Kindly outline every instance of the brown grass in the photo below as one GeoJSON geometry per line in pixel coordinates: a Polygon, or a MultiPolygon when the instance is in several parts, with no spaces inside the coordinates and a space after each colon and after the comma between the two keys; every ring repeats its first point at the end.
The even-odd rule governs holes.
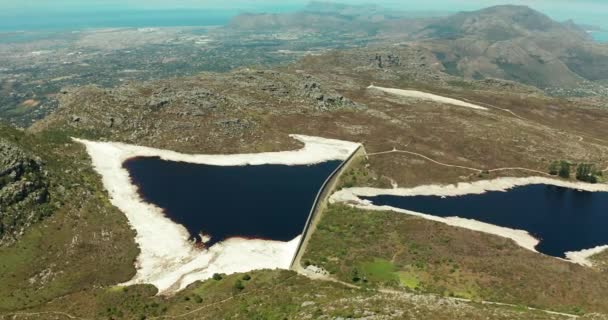
{"type": "Polygon", "coordinates": [[[400,282],[400,275],[417,280],[416,291],[510,303],[556,310],[566,312],[608,312],[608,301],[604,298],[608,282],[604,273],[523,249],[510,240],[500,237],[450,226],[402,214],[387,212],[365,211],[334,204],[327,210],[310,241],[303,261],[323,267],[340,280],[371,287],[386,287],[406,289],[406,284],[400,282]],[[392,271],[381,274],[373,270],[367,272],[369,264],[382,260],[394,267],[392,271]],[[355,268],[361,280],[352,281],[355,268]]]}

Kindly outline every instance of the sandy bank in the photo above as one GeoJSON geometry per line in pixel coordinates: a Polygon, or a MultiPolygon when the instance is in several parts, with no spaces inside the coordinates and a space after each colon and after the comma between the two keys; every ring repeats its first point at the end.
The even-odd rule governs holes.
{"type": "Polygon", "coordinates": [[[589,267],[594,266],[590,258],[595,255],[600,253],[608,249],[608,245],[603,246],[599,246],[594,248],[573,252],[566,252],[565,254],[568,260],[589,267]]]}
{"type": "Polygon", "coordinates": [[[159,157],[164,160],[221,166],[231,166],[254,165],[272,164],[285,165],[306,165],[319,163],[334,160],[341,160],[345,159],[356,150],[359,144],[346,141],[307,136],[303,135],[291,135],[289,136],[305,144],[303,148],[298,150],[277,152],[247,154],[203,155],[184,154],[172,151],[114,142],[109,143],[89,141],[77,139],[74,140],[93,147],[102,152],[108,152],[119,153],[123,161],[129,158],[136,157],[159,157]]]}
{"type": "MultiPolygon", "coordinates": [[[[506,191],[515,187],[534,184],[545,184],[593,192],[608,192],[608,184],[592,184],[564,181],[541,177],[530,177],[528,178],[500,178],[492,180],[479,181],[470,183],[461,183],[450,185],[428,185],[409,188],[380,189],[376,188],[351,188],[343,189],[333,194],[330,199],[330,203],[345,203],[354,207],[367,210],[392,211],[409,214],[449,225],[492,234],[511,239],[522,247],[532,251],[537,252],[535,248],[539,241],[524,230],[518,230],[498,226],[474,220],[457,217],[444,218],[389,206],[377,206],[359,197],[372,197],[382,195],[405,196],[426,196],[433,195],[449,197],[471,194],[481,194],[491,191],[506,191]]],[[[592,264],[588,258],[608,248],[608,246],[598,247],[598,248],[566,253],[568,261],[587,266],[592,264]]]]}
{"type": "Polygon", "coordinates": [[[95,170],[101,175],[104,186],[108,191],[111,203],[120,209],[127,217],[131,226],[137,231],[136,241],[141,251],[136,263],[137,272],[134,278],[125,284],[149,283],[158,287],[161,294],[168,294],[182,289],[192,282],[209,278],[215,273],[226,273],[245,272],[257,269],[288,269],[295,253],[300,236],[288,242],[232,238],[216,244],[207,250],[195,249],[189,241],[189,234],[183,226],[175,223],[166,217],[161,208],[145,202],[140,197],[135,186],[131,183],[128,171],[123,168],[124,161],[132,157],[145,156],[158,156],[165,160],[224,166],[273,164],[296,165],[313,164],[331,160],[344,160],[357,149],[358,144],[344,141],[297,135],[291,135],[306,144],[303,149],[293,151],[253,154],[215,155],[189,155],[170,151],[112,142],[98,142],[73,139],[85,145],[95,170]]]}
{"type": "Polygon", "coordinates": [[[374,89],[382,91],[388,93],[405,97],[418,99],[422,100],[433,101],[457,106],[470,108],[480,110],[488,110],[488,108],[451,98],[449,98],[433,94],[412,90],[404,90],[400,89],[379,87],[373,85],[369,85],[368,89],[374,89]]]}

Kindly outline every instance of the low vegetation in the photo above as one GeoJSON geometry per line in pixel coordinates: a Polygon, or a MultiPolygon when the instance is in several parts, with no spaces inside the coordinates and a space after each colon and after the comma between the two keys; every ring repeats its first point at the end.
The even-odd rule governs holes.
{"type": "Polygon", "coordinates": [[[604,250],[604,251],[595,255],[591,257],[591,261],[593,262],[593,267],[598,270],[604,273],[604,274],[608,273],[608,250],[604,250]]]}
{"type": "Polygon", "coordinates": [[[576,313],[608,311],[608,303],[602,297],[608,282],[604,274],[567,262],[528,251],[519,247],[509,239],[453,227],[411,216],[390,212],[365,211],[342,205],[332,205],[326,211],[310,241],[303,262],[325,268],[332,277],[367,288],[389,288],[399,290],[422,292],[479,300],[489,300],[576,313]]]}
{"type": "Polygon", "coordinates": [[[27,153],[40,157],[40,162],[44,163],[45,177],[49,195],[46,203],[33,202],[24,204],[23,210],[38,210],[45,207],[52,208],[42,221],[28,225],[16,243],[0,246],[0,313],[35,306],[64,295],[89,288],[120,283],[130,279],[135,272],[134,263],[138,250],[134,242],[134,233],[129,227],[123,214],[110,204],[98,176],[92,169],[84,148],[72,142],[66,132],[47,132],[43,135],[32,135],[0,125],[0,137],[19,145],[27,153]]]}
{"type": "MultiPolygon", "coordinates": [[[[353,289],[337,283],[311,280],[289,271],[275,271],[265,270],[249,273],[250,280],[244,280],[246,275],[238,274],[223,276],[221,280],[210,279],[203,282],[196,282],[175,296],[167,297],[154,296],[155,290],[150,286],[113,287],[88,290],[64,296],[36,310],[26,310],[30,315],[20,314],[19,319],[40,319],[41,315],[51,318],[55,315],[60,319],[64,317],[51,313],[36,313],[60,311],[73,317],[84,317],[88,319],[121,319],[130,320],[153,319],[157,317],[187,319],[258,319],[263,320],[363,318],[396,319],[436,319],[440,320],[455,319],[512,319],[516,318],[535,319],[567,319],[567,317],[552,315],[519,307],[492,306],[473,303],[464,303],[433,296],[419,296],[395,293],[383,293],[371,290],[353,289]],[[241,284],[235,289],[235,283],[241,284]]],[[[12,314],[6,314],[7,318],[12,319],[12,314]]],[[[0,319],[4,319],[1,313],[0,319]]]]}
{"type": "Polygon", "coordinates": [[[371,185],[379,187],[390,187],[390,181],[385,177],[379,176],[371,169],[371,165],[369,161],[366,157],[358,157],[353,159],[349,167],[345,170],[338,183],[337,189],[347,188],[364,185],[368,186],[371,185]]]}
{"type": "Polygon", "coordinates": [[[603,175],[601,171],[597,170],[593,164],[586,164],[582,163],[577,166],[576,175],[576,179],[580,181],[591,183],[597,183],[600,177],[603,175]]]}
{"type": "Polygon", "coordinates": [[[550,164],[548,169],[548,173],[555,176],[558,176],[565,179],[570,179],[572,176],[572,168],[575,167],[575,176],[576,180],[583,182],[592,183],[597,183],[601,180],[603,176],[603,171],[597,170],[594,164],[585,163],[581,163],[574,165],[567,161],[562,160],[560,161],[554,161],[550,164]]]}
{"type": "MultiPolygon", "coordinates": [[[[192,153],[235,153],[289,150],[302,147],[287,135],[297,133],[362,142],[370,153],[404,148],[439,161],[483,170],[446,167],[411,154],[389,153],[358,159],[344,175],[340,187],[363,186],[385,187],[458,182],[506,176],[527,176],[520,170],[490,171],[495,168],[526,168],[545,172],[548,159],[569,159],[552,163],[548,171],[557,177],[602,181],[601,173],[587,163],[605,166],[608,153],[605,101],[600,99],[553,99],[532,88],[472,73],[474,80],[448,76],[438,68],[454,69],[458,61],[439,57],[442,48],[393,45],[329,51],[304,57],[300,62],[271,70],[248,69],[139,83],[127,81],[117,88],[82,86],[80,78],[57,83],[76,85],[41,103],[51,107],[36,114],[8,115],[18,124],[27,124],[60,105],[54,113],[23,132],[0,126],[0,137],[8,139],[33,157],[40,156],[46,174],[20,176],[49,190],[43,204],[31,202],[24,205],[43,210],[24,226],[17,242],[0,247],[0,320],[19,310],[32,313],[30,319],[40,319],[39,311],[57,311],[92,319],[147,319],[166,316],[199,319],[256,319],[357,318],[370,317],[402,319],[544,319],[561,317],[527,310],[527,305],[572,313],[608,312],[608,279],[600,263],[597,271],[530,252],[503,238],[452,227],[401,214],[359,210],[340,205],[330,206],[310,242],[302,263],[323,267],[339,280],[362,288],[357,290],[333,282],[312,281],[288,271],[262,271],[233,275],[215,274],[211,280],[195,283],[173,297],[158,297],[154,286],[115,286],[132,278],[138,250],[125,216],[111,204],[98,176],[92,169],[83,147],[70,141],[70,136],[118,141],[192,153]],[[480,104],[492,109],[484,112],[395,97],[366,89],[371,83],[385,87],[419,90],[480,104]],[[427,293],[472,299],[508,302],[522,307],[505,308],[438,298],[427,293]]],[[[242,64],[243,55],[278,50],[274,48],[226,52],[219,42],[204,61],[221,57],[210,69],[223,71],[242,64]]],[[[163,68],[141,76],[146,80],[167,73],[163,68]]],[[[505,65],[510,77],[529,72],[505,65]]],[[[163,51],[176,48],[172,44],[148,61],[164,60],[163,51]]],[[[293,48],[319,41],[307,36],[293,48]]],[[[14,182],[13,178],[0,177],[0,188],[14,182]]],[[[36,81],[41,66],[24,78],[36,81]]],[[[254,33],[248,40],[250,48],[260,43],[254,33]]],[[[7,103],[10,110],[24,98],[7,103]]],[[[119,50],[103,59],[116,59],[119,50]]],[[[560,80],[548,73],[544,80],[560,80]]],[[[29,81],[26,91],[39,84],[29,81]]],[[[539,82],[544,79],[528,78],[526,82],[539,82]]]]}
{"type": "Polygon", "coordinates": [[[571,174],[571,164],[568,162],[563,160],[561,161],[553,161],[550,165],[548,170],[549,174],[562,177],[567,179],[570,178],[571,174]]]}
{"type": "Polygon", "coordinates": [[[47,175],[42,160],[34,156],[13,142],[0,135],[0,246],[5,246],[18,240],[27,228],[52,213],[53,209],[49,204],[49,195],[47,175]]]}

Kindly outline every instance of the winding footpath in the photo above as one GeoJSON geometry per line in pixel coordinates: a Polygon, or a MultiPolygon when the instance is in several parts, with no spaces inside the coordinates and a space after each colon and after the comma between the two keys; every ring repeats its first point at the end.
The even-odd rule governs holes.
{"type": "Polygon", "coordinates": [[[538,170],[520,167],[508,167],[492,169],[482,169],[464,166],[449,164],[437,161],[425,155],[411,151],[401,150],[394,148],[393,150],[380,152],[372,153],[367,154],[367,156],[374,156],[386,154],[397,153],[407,154],[417,156],[424,159],[436,164],[447,167],[463,169],[473,171],[478,173],[487,172],[512,171],[524,171],[539,174],[546,176],[551,176],[550,174],[538,170]]]}
{"type": "MultiPolygon", "coordinates": [[[[243,292],[212,303],[207,304],[200,307],[181,314],[146,318],[151,320],[170,319],[182,319],[189,316],[195,316],[202,319],[206,316],[197,314],[205,310],[248,295],[269,291],[284,285],[285,282],[295,277],[295,275],[287,278],[272,287],[243,292]]],[[[403,298],[418,296],[425,296],[437,299],[443,299],[465,303],[479,303],[486,305],[514,308],[521,308],[521,306],[513,304],[489,301],[482,300],[480,301],[474,301],[470,299],[440,296],[435,294],[416,294],[405,291],[391,289],[381,288],[376,290],[380,293],[390,295],[397,295],[403,298]]],[[[96,319],[79,317],[65,312],[51,311],[43,312],[20,312],[0,315],[0,320],[9,319],[13,320],[31,317],[54,316],[63,317],[64,319],[85,320],[94,320],[96,319]]],[[[339,280],[329,276],[323,276],[316,274],[312,274],[299,265],[296,269],[298,274],[317,281],[327,281],[339,284],[351,289],[366,290],[366,289],[356,285],[339,280]]],[[[542,312],[549,314],[568,318],[569,319],[576,319],[581,317],[577,315],[530,307],[526,307],[526,310],[542,312]]]]}
{"type": "MultiPolygon", "coordinates": [[[[478,301],[475,301],[471,299],[443,296],[431,293],[419,294],[411,293],[403,290],[399,290],[383,288],[378,288],[377,291],[384,294],[397,295],[402,297],[409,296],[426,296],[438,299],[442,299],[466,303],[480,303],[483,305],[487,305],[504,307],[515,308],[520,308],[523,306],[513,304],[491,301],[482,300],[478,301]]],[[[299,266],[296,270],[299,274],[314,280],[334,282],[334,283],[338,283],[346,287],[354,289],[365,290],[365,288],[339,280],[330,276],[313,273],[299,266]]],[[[530,307],[524,307],[528,310],[542,312],[548,314],[565,317],[571,319],[576,319],[581,317],[578,315],[542,309],[530,307]]]]}
{"type": "MultiPolygon", "coordinates": [[[[408,98],[412,98],[457,106],[466,107],[479,110],[487,110],[492,109],[501,111],[509,114],[512,116],[521,120],[544,126],[546,125],[524,117],[506,108],[501,108],[484,102],[474,101],[470,99],[459,97],[452,98],[425,92],[414,90],[408,90],[393,88],[377,87],[373,83],[366,88],[369,90],[378,90],[387,93],[408,98]]],[[[573,136],[577,138],[580,143],[586,140],[584,139],[598,141],[604,144],[599,144],[587,141],[585,142],[603,147],[606,147],[607,140],[605,140],[593,137],[587,137],[575,132],[562,132],[565,134],[573,136]]]]}
{"type": "MultiPolygon", "coordinates": [[[[486,103],[474,102],[466,98],[454,99],[417,91],[377,87],[372,84],[368,89],[376,89],[388,93],[413,98],[427,100],[480,110],[495,109],[509,114],[521,120],[535,122],[521,116],[510,110],[490,105],[486,103]]],[[[292,264],[292,269],[298,274],[317,281],[327,281],[339,284],[350,289],[367,290],[356,285],[342,281],[328,275],[315,273],[303,268],[300,262],[301,256],[305,250],[310,236],[313,232],[324,208],[327,194],[324,194],[315,213],[311,214],[310,228],[303,239],[301,245],[292,264]]],[[[552,175],[538,170],[520,167],[507,167],[491,169],[482,169],[440,162],[421,153],[393,148],[392,150],[366,154],[362,146],[356,153],[362,152],[366,157],[388,154],[406,154],[416,156],[441,166],[472,171],[477,173],[488,172],[513,171],[523,171],[548,176],[552,175]]],[[[199,313],[209,308],[217,306],[240,297],[274,290],[297,275],[294,275],[285,279],[281,282],[271,287],[248,291],[233,295],[226,298],[200,307],[181,314],[152,317],[147,319],[178,319],[190,316],[205,317],[199,313]]],[[[499,306],[513,308],[520,308],[521,306],[513,304],[491,301],[475,301],[470,299],[440,296],[433,294],[416,294],[401,290],[378,288],[378,292],[383,294],[398,295],[402,297],[408,297],[420,295],[466,303],[479,303],[486,305],[499,306]]],[[[0,320],[9,319],[18,319],[34,317],[38,318],[46,316],[53,316],[59,318],[78,320],[94,320],[59,311],[44,311],[42,312],[19,312],[4,314],[0,314],[0,320]]],[[[527,310],[542,312],[548,314],[577,320],[580,316],[573,314],[558,312],[530,307],[526,307],[527,310]]],[[[338,170],[332,180],[325,193],[331,194],[339,177],[343,170],[338,170]]],[[[584,136],[577,134],[573,134],[581,143],[585,140],[584,136]]],[[[592,137],[588,138],[608,144],[608,141],[592,137]]],[[[602,172],[608,172],[607,166],[602,172]]],[[[354,157],[350,157],[347,162],[351,161],[354,157]]],[[[349,166],[345,163],[344,168],[349,166]]]]}
{"type": "MultiPolygon", "coordinates": [[[[284,285],[285,282],[295,277],[295,274],[285,279],[281,282],[271,287],[244,292],[230,296],[224,299],[211,303],[202,306],[182,314],[161,316],[146,318],[150,320],[165,319],[178,319],[193,315],[207,309],[247,295],[273,290],[284,285]]],[[[68,313],[55,311],[46,311],[44,312],[19,312],[0,315],[0,319],[17,319],[27,317],[39,317],[47,315],[52,315],[62,317],[69,319],[82,320],[96,320],[92,318],[83,318],[68,313]]]]}
{"type": "MultiPolygon", "coordinates": [[[[517,167],[510,167],[487,170],[463,166],[444,163],[440,162],[422,154],[410,151],[395,149],[388,151],[365,154],[365,150],[362,146],[348,159],[342,168],[335,173],[333,178],[323,193],[331,194],[340,175],[348,166],[352,160],[358,156],[372,156],[396,153],[407,154],[420,157],[441,166],[464,169],[480,173],[486,171],[492,172],[510,170],[521,170],[545,175],[549,174],[536,170],[517,167]]],[[[243,296],[273,290],[282,285],[286,281],[294,277],[295,275],[284,280],[280,283],[272,287],[249,291],[234,295],[218,301],[204,305],[200,307],[181,314],[161,316],[149,318],[154,320],[165,319],[182,319],[189,316],[205,317],[199,313],[209,308],[214,307],[243,296]]],[[[470,299],[451,297],[446,297],[428,293],[424,294],[416,294],[401,290],[378,288],[377,292],[389,295],[398,295],[404,298],[422,295],[439,299],[444,299],[458,302],[469,303],[480,303],[486,305],[514,308],[521,308],[521,306],[513,304],[484,300],[476,301],[470,299]]],[[[305,241],[300,249],[296,258],[295,258],[291,269],[300,275],[319,281],[327,281],[339,284],[351,289],[365,290],[365,288],[339,280],[331,276],[312,272],[302,267],[300,260],[302,254],[305,250],[307,241],[305,241]]],[[[0,319],[26,319],[30,317],[53,316],[66,319],[81,320],[93,320],[95,319],[81,317],[64,312],[54,311],[46,311],[42,312],[20,312],[0,315],[0,319]]],[[[571,319],[578,319],[580,316],[573,314],[565,313],[542,309],[526,307],[527,310],[541,312],[571,319]]],[[[320,218],[320,212],[316,212],[315,217],[312,217],[317,223],[320,218]]],[[[325,205],[321,204],[317,207],[317,211],[323,211],[325,205]]],[[[308,231],[308,238],[314,230],[314,222],[311,230],[308,231]]]]}
{"type": "Polygon", "coordinates": [[[27,317],[31,317],[52,316],[56,316],[63,317],[68,319],[87,320],[94,320],[92,319],[79,317],[64,312],[54,311],[48,311],[44,312],[21,312],[5,314],[0,315],[0,319],[17,319],[27,317]]]}

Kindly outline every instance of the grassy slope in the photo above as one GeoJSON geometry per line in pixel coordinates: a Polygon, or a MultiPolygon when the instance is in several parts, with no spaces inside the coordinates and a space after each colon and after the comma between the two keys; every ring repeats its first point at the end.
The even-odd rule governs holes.
{"type": "MultiPolygon", "coordinates": [[[[516,318],[535,319],[562,319],[562,317],[519,308],[498,307],[471,303],[456,302],[433,296],[422,296],[407,294],[390,294],[367,290],[353,289],[331,282],[313,281],[289,271],[274,271],[267,270],[253,272],[247,275],[237,274],[225,277],[220,280],[211,280],[195,283],[174,297],[155,297],[153,288],[146,286],[135,286],[126,288],[114,287],[91,290],[63,297],[46,306],[43,311],[60,311],[89,319],[152,319],[156,317],[188,319],[314,319],[320,318],[333,319],[338,317],[349,318],[372,317],[382,319],[512,319],[516,318]]],[[[61,320],[66,317],[47,313],[42,316],[50,318],[54,316],[61,320]]],[[[39,319],[42,314],[34,314],[29,319],[39,319]]],[[[26,315],[19,319],[28,319],[26,315]]]]}
{"type": "Polygon", "coordinates": [[[608,250],[605,251],[590,257],[593,262],[596,269],[606,273],[608,272],[608,250]]]}
{"type": "MultiPolygon", "coordinates": [[[[333,284],[308,280],[288,272],[254,272],[252,281],[241,281],[245,287],[242,291],[234,287],[239,274],[219,282],[212,280],[196,285],[172,298],[154,297],[155,289],[149,286],[135,286],[124,289],[111,286],[131,278],[134,271],[132,265],[137,250],[124,216],[109,203],[98,176],[92,171],[88,158],[82,147],[69,141],[67,133],[46,132],[42,135],[28,135],[2,127],[2,133],[32,151],[43,156],[50,174],[52,203],[57,209],[53,216],[31,229],[16,246],[0,249],[0,313],[31,307],[35,310],[58,310],[90,318],[116,318],[139,319],[145,316],[180,314],[201,306],[207,306],[203,315],[196,313],[191,318],[206,317],[210,319],[229,317],[240,319],[268,319],[301,318],[305,316],[357,316],[365,312],[377,315],[391,315],[402,318],[424,315],[438,319],[451,318],[456,314],[472,319],[488,317],[509,319],[515,316],[544,319],[547,315],[521,310],[506,310],[477,305],[462,305],[451,308],[437,308],[435,298],[420,296],[412,298],[389,296],[373,291],[352,290],[333,284]],[[230,298],[235,294],[253,291],[256,293],[230,298]]],[[[391,257],[370,255],[368,260],[343,260],[360,269],[370,283],[386,283],[399,287],[399,283],[414,288],[420,287],[426,291],[441,292],[429,286],[422,287],[424,282],[414,268],[404,268],[391,262],[391,257]]],[[[351,236],[324,246],[328,250],[337,250],[338,255],[368,257],[360,253],[357,241],[366,241],[368,245],[375,242],[352,231],[351,236]],[[342,241],[355,241],[344,248],[342,241]]],[[[369,228],[367,219],[354,219],[363,226],[351,225],[351,231],[360,227],[369,228]]],[[[362,168],[349,176],[370,178],[362,168]]],[[[382,253],[385,247],[369,246],[369,251],[382,253]]],[[[326,235],[325,223],[313,240],[326,235]]],[[[336,272],[339,277],[348,281],[350,276],[336,272]]],[[[312,247],[310,255],[314,256],[319,250],[312,247]]],[[[383,236],[386,232],[377,230],[373,234],[383,236]]],[[[392,238],[401,244],[408,241],[392,238]]],[[[333,208],[328,211],[328,217],[332,217],[333,208]]],[[[389,231],[389,226],[376,225],[389,231]]]]}
{"type": "MultiPolygon", "coordinates": [[[[106,309],[124,302],[134,304],[132,315],[137,317],[145,304],[158,303],[145,314],[158,314],[166,304],[168,313],[180,301],[150,299],[150,287],[133,288],[140,296],[132,299],[91,288],[109,286],[130,279],[137,250],[124,215],[110,205],[99,178],[93,171],[84,150],[67,139],[69,132],[81,137],[111,139],[188,152],[222,153],[282,150],[298,147],[286,134],[297,132],[363,142],[370,152],[390,150],[395,146],[426,154],[444,162],[488,168],[519,165],[544,170],[551,160],[562,159],[606,163],[607,145],[592,139],[608,134],[604,121],[608,116],[604,110],[579,108],[567,102],[535,97],[471,91],[451,91],[404,80],[378,81],[378,75],[341,74],[320,61],[315,68],[326,68],[327,82],[322,86],[344,84],[339,91],[354,101],[368,105],[369,111],[344,110],[324,113],[313,111],[308,102],[293,106],[298,97],[276,97],[249,84],[250,77],[275,83],[280,87],[293,81],[292,76],[250,73],[234,76],[214,75],[172,80],[177,89],[204,88],[229,97],[231,102],[200,118],[181,113],[188,106],[177,103],[156,111],[131,107],[130,103],[148,95],[144,92],[122,102],[109,99],[104,90],[84,89],[33,135],[2,129],[2,134],[9,132],[47,162],[52,178],[52,200],[59,208],[52,217],[29,231],[18,245],[0,250],[0,312],[31,306],[68,294],[50,305],[55,310],[65,310],[75,301],[84,315],[105,317],[119,311],[106,309]],[[413,103],[363,89],[371,82],[389,87],[414,88],[508,108],[529,120],[524,121],[498,111],[483,113],[425,103],[413,103]],[[217,123],[233,117],[255,122],[255,130],[228,131],[217,123]],[[125,123],[110,128],[103,123],[109,116],[125,116],[125,123]],[[83,116],[82,123],[72,123],[71,115],[83,116]],[[56,133],[53,128],[63,128],[64,133],[56,133]],[[586,137],[581,142],[575,133],[586,137]],[[66,189],[60,193],[59,183],[66,189]]],[[[606,284],[597,273],[527,252],[504,239],[387,213],[369,213],[331,208],[322,228],[313,237],[308,260],[326,267],[342,280],[351,281],[356,268],[360,284],[366,277],[368,287],[385,286],[540,306],[568,311],[606,311],[606,284]]],[[[470,172],[441,167],[411,156],[384,155],[370,158],[370,171],[362,169],[364,162],[344,182],[349,185],[389,186],[392,179],[402,186],[479,179],[470,172]]],[[[310,290],[335,287],[334,285],[302,280],[301,286],[293,285],[261,297],[254,309],[290,316],[296,311],[283,309],[284,302],[310,290]]],[[[245,319],[241,303],[228,303],[219,308],[245,319]]],[[[171,85],[162,83],[142,85],[143,92],[171,85]]],[[[204,291],[204,295],[214,295],[215,288],[204,291]]],[[[352,299],[358,295],[339,293],[352,299]]],[[[318,70],[308,70],[315,75],[323,72],[318,70]]]]}
{"type": "Polygon", "coordinates": [[[474,299],[490,300],[576,313],[593,312],[608,312],[608,302],[603,297],[608,283],[605,274],[573,264],[527,251],[508,239],[477,232],[456,228],[406,215],[388,212],[365,211],[340,205],[332,205],[326,212],[309,244],[308,251],[303,258],[304,263],[319,265],[341,280],[369,287],[386,287],[474,299]]]}
{"type": "Polygon", "coordinates": [[[29,229],[16,245],[0,248],[0,311],[17,309],[38,304],[72,292],[97,285],[106,285],[128,280],[134,272],[133,263],[138,250],[133,241],[134,234],[127,225],[125,216],[111,205],[97,175],[92,169],[83,147],[71,142],[65,133],[48,132],[43,135],[30,135],[5,127],[0,127],[0,135],[15,142],[42,158],[49,173],[51,200],[54,211],[52,216],[29,229]]]}

